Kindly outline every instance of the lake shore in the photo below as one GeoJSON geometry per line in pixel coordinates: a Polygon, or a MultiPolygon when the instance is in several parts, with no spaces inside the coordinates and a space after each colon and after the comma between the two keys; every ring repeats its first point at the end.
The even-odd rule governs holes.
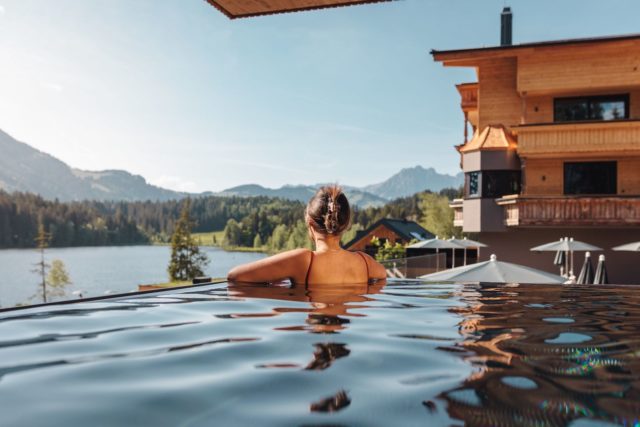
{"type": "MultiPolygon", "coordinates": [[[[109,293],[123,293],[137,291],[138,285],[167,283],[168,279],[167,268],[170,256],[169,246],[144,245],[131,246],[82,247],[66,248],[49,248],[45,250],[45,260],[49,263],[57,258],[63,261],[70,276],[72,284],[65,288],[66,299],[78,298],[72,293],[76,291],[81,292],[84,297],[99,296],[109,293]]],[[[39,276],[32,272],[33,266],[39,259],[39,252],[34,249],[1,249],[0,254],[0,307],[5,308],[21,304],[34,304],[42,301],[29,299],[38,291],[39,276]]],[[[262,253],[238,251],[228,251],[215,247],[203,247],[202,251],[208,256],[211,261],[204,271],[206,277],[226,277],[227,272],[236,265],[254,261],[266,257],[262,253]]]]}

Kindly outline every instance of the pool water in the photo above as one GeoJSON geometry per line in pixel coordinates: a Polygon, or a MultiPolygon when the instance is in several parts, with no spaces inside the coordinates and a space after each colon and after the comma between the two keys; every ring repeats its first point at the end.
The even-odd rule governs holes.
{"type": "Polygon", "coordinates": [[[436,284],[398,281],[383,287],[354,286],[305,290],[282,286],[229,286],[222,284],[109,300],[0,312],[0,426],[137,425],[170,426],[310,426],[314,425],[389,426],[401,425],[542,426],[640,425],[640,296],[633,286],[574,286],[436,284]]]}

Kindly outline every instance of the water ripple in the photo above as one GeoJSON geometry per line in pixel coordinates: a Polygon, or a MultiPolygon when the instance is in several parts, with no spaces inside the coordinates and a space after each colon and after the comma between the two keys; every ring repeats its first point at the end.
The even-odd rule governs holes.
{"type": "Polygon", "coordinates": [[[294,287],[243,286],[217,287],[108,301],[0,312],[0,393],[2,397],[1,425],[92,425],[97,420],[108,426],[138,424],[163,426],[240,425],[436,425],[505,426],[536,425],[542,426],[635,425],[640,413],[640,298],[636,288],[620,286],[464,285],[398,281],[360,291],[339,288],[310,290],[294,287]],[[25,411],[24,402],[35,402],[25,411]]]}

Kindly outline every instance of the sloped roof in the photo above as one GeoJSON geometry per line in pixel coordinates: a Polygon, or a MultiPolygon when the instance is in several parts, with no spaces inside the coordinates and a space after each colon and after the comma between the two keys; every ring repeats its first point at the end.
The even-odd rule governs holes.
{"type": "Polygon", "coordinates": [[[611,43],[632,40],[640,40],[640,33],[595,37],[554,40],[524,43],[519,44],[492,46],[487,46],[475,48],[444,50],[431,49],[431,53],[436,61],[442,61],[457,60],[473,58],[479,58],[485,55],[500,53],[514,54],[520,50],[550,47],[559,47],[575,45],[594,44],[611,43]]]}
{"type": "Polygon", "coordinates": [[[430,232],[417,223],[413,221],[399,219],[383,218],[364,230],[358,231],[355,238],[344,245],[345,248],[349,248],[379,226],[383,225],[392,231],[401,238],[408,241],[415,239],[420,240],[425,240],[434,238],[435,236],[430,232]]]}
{"type": "Polygon", "coordinates": [[[515,149],[517,146],[517,140],[503,125],[489,125],[480,132],[476,131],[472,139],[465,144],[458,147],[458,151],[462,153],[481,150],[515,149]]]}
{"type": "Polygon", "coordinates": [[[365,4],[391,1],[395,0],[205,0],[215,7],[231,19],[298,11],[365,4]]]}

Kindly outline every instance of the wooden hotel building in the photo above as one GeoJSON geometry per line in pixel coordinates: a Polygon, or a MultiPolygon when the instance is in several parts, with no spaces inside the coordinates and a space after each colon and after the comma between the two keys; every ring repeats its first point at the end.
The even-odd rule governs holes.
{"type": "MultiPolygon", "coordinates": [[[[455,213],[454,223],[466,232],[479,233],[478,239],[491,246],[484,254],[495,253],[499,259],[557,272],[551,262],[553,254],[533,254],[529,248],[567,236],[605,248],[611,282],[640,284],[640,254],[610,251],[613,246],[640,240],[640,34],[519,44],[511,45],[511,14],[508,7],[503,12],[502,44],[498,46],[432,52],[434,59],[445,66],[474,68],[478,81],[457,85],[465,120],[465,142],[457,147],[465,177],[464,198],[452,202],[455,213]]],[[[582,264],[582,258],[577,256],[576,269],[582,264]]]]}

